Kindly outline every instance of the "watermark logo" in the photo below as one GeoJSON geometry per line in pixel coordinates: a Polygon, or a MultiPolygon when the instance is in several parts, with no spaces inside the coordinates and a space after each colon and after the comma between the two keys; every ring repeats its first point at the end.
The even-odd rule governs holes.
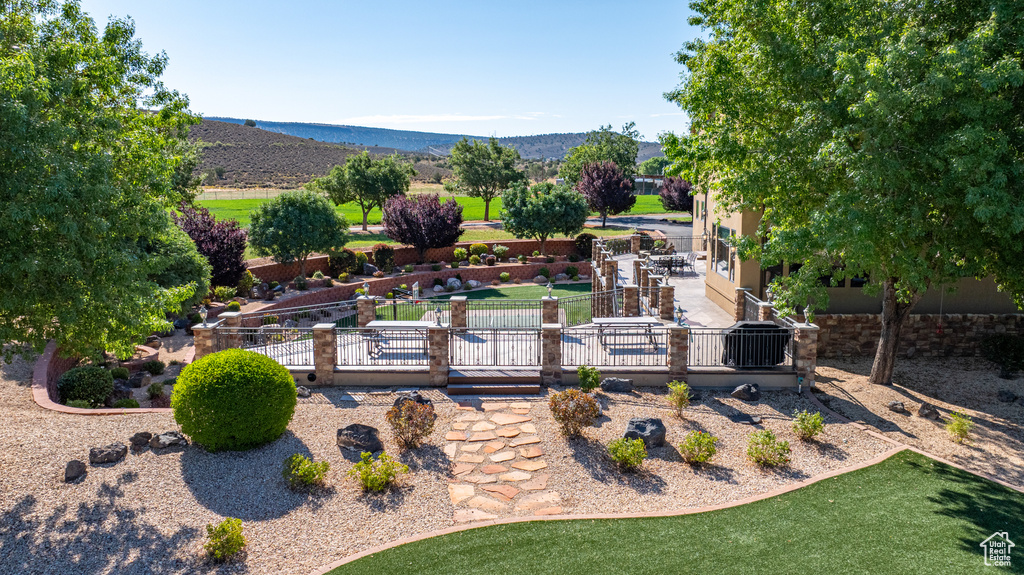
{"type": "Polygon", "coordinates": [[[984,550],[984,562],[986,566],[1008,567],[1011,566],[1011,554],[1012,548],[1016,545],[1008,538],[1008,533],[1004,531],[995,533],[979,544],[984,550]]]}

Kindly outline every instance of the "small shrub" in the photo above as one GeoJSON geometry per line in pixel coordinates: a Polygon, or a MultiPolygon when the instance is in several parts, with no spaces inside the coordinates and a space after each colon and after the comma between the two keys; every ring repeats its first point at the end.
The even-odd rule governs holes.
{"type": "Polygon", "coordinates": [[[565,270],[566,275],[570,276],[570,277],[579,275],[579,268],[575,266],[567,266],[565,270]]]}
{"type": "Polygon", "coordinates": [[[193,325],[198,324],[202,322],[202,320],[201,316],[197,313],[193,313],[188,316],[189,322],[193,325]]]}
{"type": "Polygon", "coordinates": [[[113,407],[121,409],[133,408],[137,408],[141,407],[137,400],[130,398],[125,398],[119,400],[114,403],[113,407]]]}
{"type": "Polygon", "coordinates": [[[667,243],[663,240],[656,240],[653,245],[653,247],[657,249],[661,249],[665,248],[666,244],[667,243]]]}
{"type": "Polygon", "coordinates": [[[574,240],[576,251],[582,259],[590,259],[592,256],[593,242],[596,238],[595,234],[587,233],[580,233],[574,240]]]}
{"type": "Polygon", "coordinates": [[[462,284],[462,289],[465,291],[470,291],[474,288],[467,282],[462,284]]]}
{"type": "Polygon", "coordinates": [[[215,527],[211,524],[206,525],[207,535],[207,541],[204,545],[205,552],[215,561],[222,562],[231,558],[242,551],[248,543],[243,533],[242,520],[235,518],[227,518],[215,527]]]}
{"type": "Polygon", "coordinates": [[[386,296],[384,297],[387,299],[394,299],[394,293],[392,292],[387,292],[386,296]]]}
{"type": "Polygon", "coordinates": [[[547,256],[545,261],[547,262],[545,263],[551,264],[555,262],[555,257],[553,256],[547,256]]]}
{"type": "Polygon", "coordinates": [[[588,393],[595,389],[599,386],[601,376],[600,371],[596,368],[582,365],[577,368],[577,373],[580,387],[583,391],[588,393]]]}
{"type": "Polygon", "coordinates": [[[509,273],[507,272],[503,272],[499,274],[499,278],[501,282],[506,282],[510,281],[511,278],[509,273]]]}
{"type": "Polygon", "coordinates": [[[577,389],[569,389],[564,391],[552,394],[549,403],[553,418],[558,422],[564,435],[570,437],[579,436],[583,428],[592,425],[598,416],[599,412],[597,401],[589,395],[577,389]]]}
{"type": "Polygon", "coordinates": [[[521,284],[522,282],[520,278],[517,278],[513,280],[514,285],[515,284],[521,284]]]}
{"type": "Polygon", "coordinates": [[[793,430],[801,440],[806,441],[812,439],[823,431],[823,416],[818,412],[811,414],[805,410],[801,412],[794,412],[793,430]]]}
{"type": "Polygon", "coordinates": [[[297,453],[285,459],[282,474],[291,489],[297,489],[324,485],[330,465],[328,461],[315,462],[301,454],[297,453]]]}
{"type": "Polygon", "coordinates": [[[678,417],[683,418],[683,411],[691,404],[691,394],[690,389],[685,382],[673,381],[668,384],[669,389],[668,402],[675,410],[678,417]]]}
{"type": "Polygon", "coordinates": [[[149,399],[153,399],[156,397],[163,395],[164,383],[160,382],[154,382],[147,388],[147,392],[149,399]]]}
{"type": "Polygon", "coordinates": [[[393,429],[400,445],[406,448],[415,448],[419,446],[424,438],[432,433],[436,415],[432,404],[423,404],[413,401],[404,401],[394,406],[386,413],[386,419],[393,429]]]}
{"type": "Polygon", "coordinates": [[[437,272],[441,270],[442,269],[442,265],[440,264],[432,264],[431,266],[431,270],[435,272],[437,272]]]}
{"type": "Polygon", "coordinates": [[[312,278],[314,279],[323,280],[325,276],[321,270],[317,270],[313,273],[312,278]]]}
{"type": "Polygon", "coordinates": [[[68,407],[83,409],[90,409],[94,407],[89,401],[81,400],[71,400],[65,403],[68,407]]]}
{"type": "Polygon", "coordinates": [[[394,267],[395,251],[393,247],[383,243],[378,243],[372,248],[372,252],[374,263],[379,269],[386,273],[390,273],[394,267]]]}
{"type": "Polygon", "coordinates": [[[357,463],[349,470],[348,475],[358,479],[364,491],[380,492],[392,484],[400,473],[409,473],[409,467],[394,460],[383,451],[375,461],[372,454],[364,451],[361,455],[361,461],[357,463]]]}
{"type": "Polygon", "coordinates": [[[963,411],[958,410],[949,414],[950,420],[946,423],[945,428],[951,439],[957,443],[963,443],[969,440],[969,436],[975,424],[971,418],[963,411]]]}
{"type": "Polygon", "coordinates": [[[399,289],[404,290],[408,290],[409,288],[407,284],[401,284],[399,287],[399,289]]]}
{"type": "Polygon", "coordinates": [[[403,267],[403,271],[406,273],[411,273],[415,271],[415,268],[413,264],[407,264],[403,267]]]}
{"type": "Polygon", "coordinates": [[[260,280],[253,275],[248,269],[243,274],[238,284],[236,293],[245,297],[251,297],[253,287],[259,284],[260,280]]]}
{"type": "Polygon", "coordinates": [[[363,275],[365,272],[365,266],[368,262],[368,257],[366,253],[359,251],[361,252],[356,252],[356,263],[353,270],[350,271],[354,275],[363,275]]]}
{"type": "Polygon", "coordinates": [[[202,300],[202,305],[208,308],[212,306],[212,302],[213,300],[209,297],[207,297],[202,300]]]}
{"type": "Polygon", "coordinates": [[[491,283],[492,286],[499,286],[502,282],[498,280],[492,280],[491,283]]]}
{"type": "Polygon", "coordinates": [[[495,256],[499,259],[504,259],[507,255],[510,249],[506,246],[502,245],[494,245],[492,251],[495,256]]]}
{"type": "Polygon", "coordinates": [[[340,282],[346,283],[350,281],[350,274],[348,273],[342,273],[338,278],[340,282]]]}
{"type": "Polygon", "coordinates": [[[130,373],[128,369],[123,367],[118,367],[110,370],[111,376],[114,380],[118,379],[125,380],[130,377],[130,373]]]}
{"type": "Polygon", "coordinates": [[[550,279],[551,274],[549,269],[547,267],[543,267],[538,271],[538,275],[540,275],[546,278],[550,279]]]}
{"type": "Polygon", "coordinates": [[[460,264],[459,263],[458,261],[453,261],[450,265],[451,268],[454,269],[458,269],[460,264]]]}
{"type": "Polygon", "coordinates": [[[164,373],[165,367],[165,363],[159,360],[152,360],[146,362],[142,364],[141,369],[148,372],[152,375],[160,375],[164,373]]]}
{"type": "Polygon", "coordinates": [[[481,256],[488,253],[489,249],[487,245],[483,243],[474,243],[470,245],[469,251],[471,254],[481,256]]]}
{"type": "Polygon", "coordinates": [[[347,248],[340,250],[330,250],[328,262],[328,269],[331,276],[339,278],[345,273],[357,273],[355,269],[356,267],[357,256],[354,250],[347,248]]]}
{"type": "Polygon", "coordinates": [[[357,288],[354,292],[356,296],[361,296],[366,295],[366,290],[365,290],[361,288],[357,288]]]}
{"type": "Polygon", "coordinates": [[[461,261],[465,260],[468,256],[468,251],[464,248],[458,247],[453,250],[453,259],[456,261],[461,261]]]}
{"type": "Polygon", "coordinates": [[[570,278],[573,281],[579,281],[580,279],[581,278],[577,275],[575,275],[570,278]]]}
{"type": "Polygon", "coordinates": [[[308,282],[304,277],[300,276],[296,276],[293,281],[297,290],[304,291],[308,290],[308,282]]]}
{"type": "Polygon", "coordinates": [[[177,360],[171,360],[169,363],[169,365],[175,366],[173,365],[179,365],[180,362],[177,360]]]}
{"type": "Polygon", "coordinates": [[[485,265],[490,266],[495,266],[497,262],[495,256],[490,255],[486,256],[486,257],[484,261],[485,265]]]}
{"type": "Polygon", "coordinates": [[[766,429],[753,432],[748,438],[747,456],[756,464],[766,467],[771,467],[785,464],[789,462],[790,447],[788,441],[779,441],[772,431],[766,429]]]}
{"type": "Polygon", "coordinates": [[[474,255],[470,256],[469,260],[470,264],[476,266],[481,264],[481,259],[479,255],[474,255]]]}
{"type": "Polygon", "coordinates": [[[236,296],[236,288],[232,287],[224,286],[215,286],[214,289],[214,296],[216,300],[222,302],[226,302],[230,300],[236,296]]]}
{"type": "Polygon", "coordinates": [[[455,292],[457,288],[456,288],[454,284],[448,284],[446,285],[445,286],[445,292],[452,293],[450,292],[455,292]]]}
{"type": "Polygon", "coordinates": [[[382,278],[385,276],[385,272],[381,270],[377,270],[379,271],[373,272],[372,276],[375,278],[382,278]]]}
{"type": "Polygon", "coordinates": [[[632,471],[640,468],[644,460],[648,454],[643,440],[639,438],[634,439],[620,438],[611,442],[608,446],[608,450],[612,460],[625,470],[632,471]]]}
{"type": "Polygon", "coordinates": [[[321,284],[325,287],[332,287],[334,284],[332,278],[328,277],[323,279],[323,284],[321,284]]]}
{"type": "Polygon", "coordinates": [[[679,447],[679,451],[684,461],[691,465],[695,465],[707,463],[712,459],[717,452],[716,444],[719,439],[708,433],[700,431],[690,431],[685,437],[683,442],[679,447]]]}
{"type": "Polygon", "coordinates": [[[226,309],[229,312],[239,312],[241,308],[241,304],[236,301],[232,301],[227,304],[226,309]]]}
{"type": "Polygon", "coordinates": [[[279,324],[279,317],[276,315],[270,315],[261,317],[261,324],[264,325],[279,324]]]}
{"type": "Polygon", "coordinates": [[[442,286],[444,285],[444,281],[440,278],[434,278],[433,283],[433,285],[438,286],[442,286]]]}
{"type": "Polygon", "coordinates": [[[517,256],[518,261],[522,264],[526,264],[528,260],[527,256],[522,254],[521,254],[517,256]]]}
{"type": "Polygon", "coordinates": [[[568,255],[567,258],[569,262],[574,263],[579,262],[581,258],[578,254],[573,253],[568,255]]]}
{"type": "Polygon", "coordinates": [[[99,367],[88,366],[72,368],[59,377],[57,384],[58,393],[61,402],[66,404],[70,401],[78,400],[87,402],[91,405],[101,405],[113,391],[113,379],[110,371],[99,367]]]}
{"type": "Polygon", "coordinates": [[[536,257],[540,256],[540,254],[539,250],[534,250],[532,253],[533,258],[534,257],[536,257]]]}
{"type": "Polygon", "coordinates": [[[280,286],[279,282],[275,281],[271,281],[268,285],[269,289],[273,290],[280,286]]]}

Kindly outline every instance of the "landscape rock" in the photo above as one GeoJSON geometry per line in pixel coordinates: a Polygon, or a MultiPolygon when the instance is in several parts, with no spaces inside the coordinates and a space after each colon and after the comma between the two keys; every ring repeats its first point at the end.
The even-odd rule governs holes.
{"type": "Polygon", "coordinates": [[[162,346],[162,342],[160,337],[156,335],[149,335],[146,340],[145,346],[154,349],[158,349],[162,346]]]}
{"type": "Polygon", "coordinates": [[[549,280],[548,278],[542,275],[538,275],[533,278],[533,282],[535,283],[542,284],[546,284],[550,281],[549,280]]]}
{"type": "Polygon", "coordinates": [[[903,414],[907,413],[904,403],[900,401],[891,401],[887,403],[887,408],[891,411],[898,413],[903,413],[903,414]]]}
{"type": "Polygon", "coordinates": [[[997,397],[998,401],[1005,403],[1011,403],[1015,401],[1019,397],[1010,390],[1002,389],[997,392],[997,397]]]}
{"type": "Polygon", "coordinates": [[[436,293],[441,293],[445,291],[443,286],[439,285],[437,285],[433,287],[433,291],[436,293]]]}
{"type": "Polygon", "coordinates": [[[407,401],[413,401],[420,404],[433,406],[432,400],[424,396],[417,391],[413,391],[409,392],[399,392],[392,406],[398,406],[407,401]]]}
{"type": "Polygon", "coordinates": [[[634,387],[633,380],[620,378],[606,378],[600,382],[600,388],[604,391],[609,392],[628,393],[634,391],[634,387]]]}
{"type": "Polygon", "coordinates": [[[454,278],[448,278],[447,282],[446,283],[447,286],[452,286],[456,289],[461,289],[462,287],[462,283],[459,279],[452,277],[454,278]]]}
{"type": "Polygon", "coordinates": [[[476,289],[482,285],[482,283],[476,280],[468,280],[466,283],[468,284],[470,288],[476,289]]]}
{"type": "Polygon", "coordinates": [[[113,392],[106,398],[104,403],[106,407],[113,407],[116,402],[120,400],[130,398],[132,394],[132,387],[129,385],[128,380],[118,379],[114,381],[113,392]]]}
{"type": "Polygon", "coordinates": [[[183,317],[178,319],[173,322],[173,327],[176,329],[184,329],[190,326],[190,321],[187,317],[183,317]]]}
{"type": "Polygon", "coordinates": [[[470,262],[467,260],[462,260],[460,263],[460,267],[468,267],[470,266],[470,262]]]}
{"type": "Polygon", "coordinates": [[[646,447],[648,448],[664,446],[667,431],[665,426],[660,418],[632,418],[628,423],[623,437],[630,439],[634,439],[639,438],[643,440],[646,447]]]}
{"type": "Polygon", "coordinates": [[[577,277],[579,277],[581,281],[588,281],[592,278],[591,277],[590,275],[580,275],[577,277]]]}
{"type": "Polygon", "coordinates": [[[140,449],[148,444],[152,438],[153,434],[149,432],[138,432],[133,435],[129,440],[133,449],[140,449]]]}
{"type": "Polygon", "coordinates": [[[371,275],[380,270],[372,264],[367,263],[363,265],[363,275],[371,275]]]}
{"type": "Polygon", "coordinates": [[[188,443],[187,439],[179,432],[175,431],[169,431],[152,437],[149,444],[152,449],[162,449],[173,446],[180,445],[187,445],[188,443]]]}
{"type": "Polygon", "coordinates": [[[566,281],[570,278],[567,274],[563,273],[559,273],[554,276],[553,280],[556,281],[566,281]]]}
{"type": "Polygon", "coordinates": [[[117,442],[106,446],[90,449],[89,458],[91,464],[96,464],[115,463],[124,458],[127,453],[128,449],[123,443],[117,442]]]}
{"type": "Polygon", "coordinates": [[[758,384],[742,384],[734,389],[730,396],[745,401],[758,401],[761,396],[758,384]]]}
{"type": "Polygon", "coordinates": [[[148,387],[151,383],[152,375],[148,372],[142,370],[131,375],[128,381],[128,385],[133,388],[137,388],[148,387]]]}
{"type": "Polygon", "coordinates": [[[298,397],[303,398],[310,398],[311,394],[310,390],[304,386],[297,386],[296,389],[298,397]]]}
{"type": "Polygon", "coordinates": [[[918,412],[918,416],[924,418],[933,420],[937,420],[941,417],[936,407],[926,402],[919,407],[918,412]]]}
{"type": "Polygon", "coordinates": [[[293,329],[298,327],[299,326],[298,322],[292,319],[288,319],[284,321],[283,326],[285,328],[293,329]]]}
{"type": "Polygon", "coordinates": [[[87,474],[87,468],[84,462],[80,460],[71,460],[66,464],[64,481],[70,483],[75,481],[87,474]]]}
{"type": "Polygon", "coordinates": [[[360,453],[365,452],[375,453],[384,449],[379,437],[378,429],[373,427],[361,424],[352,424],[337,431],[337,444],[341,447],[360,453]]]}

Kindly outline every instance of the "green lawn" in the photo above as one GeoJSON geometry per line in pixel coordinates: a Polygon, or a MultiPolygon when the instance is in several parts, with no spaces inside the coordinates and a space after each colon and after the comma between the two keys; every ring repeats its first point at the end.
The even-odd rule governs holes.
{"type": "Polygon", "coordinates": [[[874,466],[820,482],[795,492],[735,508],[701,514],[668,518],[531,522],[475,529],[400,546],[337,568],[331,574],[488,573],[515,574],[557,573],[561,575],[710,573],[746,574],[841,573],[1024,573],[1024,553],[1012,553],[1013,568],[984,567],[980,543],[996,531],[1008,531],[1010,539],[1024,537],[1024,495],[907,450],[874,466]]]}
{"type": "MultiPolygon", "coordinates": [[[[463,291],[443,294],[430,299],[437,300],[446,300],[453,296],[466,296],[467,300],[500,299],[523,300],[538,300],[548,295],[546,287],[538,285],[530,286],[515,286],[479,289],[467,292],[463,291]]],[[[553,286],[552,295],[556,297],[567,297],[590,293],[591,287],[589,281],[569,284],[558,284],[553,286]]]]}
{"type": "MultiPolygon", "coordinates": [[[[238,200],[204,200],[195,202],[206,208],[219,219],[236,219],[244,228],[249,225],[249,213],[267,199],[240,199],[238,200]]],[[[463,216],[465,221],[483,220],[484,203],[481,199],[459,196],[455,200],[464,207],[463,216]]],[[[631,214],[650,214],[665,213],[657,196],[639,196],[631,214]]],[[[362,213],[357,204],[349,203],[335,208],[346,217],[354,230],[362,225],[362,213]]],[[[492,220],[498,219],[501,208],[501,198],[491,201],[490,214],[492,220]]],[[[379,224],[381,219],[381,210],[375,209],[369,213],[368,222],[371,224],[379,224]]]]}

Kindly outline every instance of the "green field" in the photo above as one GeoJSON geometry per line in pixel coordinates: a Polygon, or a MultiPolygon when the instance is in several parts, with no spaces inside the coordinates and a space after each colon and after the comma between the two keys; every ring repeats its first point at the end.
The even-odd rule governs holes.
{"type": "MultiPolygon", "coordinates": [[[[469,300],[499,299],[522,300],[538,300],[548,295],[546,287],[538,285],[530,286],[512,286],[482,289],[478,289],[467,292],[456,292],[437,296],[430,299],[437,300],[446,300],[453,296],[464,296],[469,300]]],[[[552,295],[556,297],[566,297],[590,293],[591,289],[589,282],[580,282],[571,284],[558,284],[553,286],[552,295]]]]}
{"type": "MultiPolygon", "coordinates": [[[[232,219],[238,221],[244,228],[249,225],[249,213],[258,206],[267,201],[266,199],[239,199],[237,200],[204,200],[195,202],[206,208],[219,219],[232,219]]],[[[465,221],[483,220],[484,202],[478,198],[458,196],[454,198],[463,208],[463,217],[465,221]]],[[[652,214],[665,213],[658,196],[638,196],[636,204],[630,214],[652,214]]],[[[360,228],[363,214],[357,204],[349,203],[336,208],[338,212],[345,215],[353,229],[360,228]]],[[[501,198],[491,201],[490,214],[492,220],[498,219],[501,208],[501,198]]],[[[371,224],[379,224],[381,220],[381,209],[375,209],[369,213],[368,222],[371,224]]]]}
{"type": "Polygon", "coordinates": [[[874,466],[844,474],[780,496],[721,511],[666,518],[530,522],[479,528],[403,545],[339,567],[331,575],[364,573],[405,575],[411,573],[477,574],[483,573],[520,574],[557,573],[561,575],[717,573],[785,574],[804,573],[1024,573],[1024,555],[1012,553],[1012,568],[985,567],[980,543],[997,531],[1007,531],[1011,539],[1024,532],[1024,494],[906,450],[874,466]]]}

